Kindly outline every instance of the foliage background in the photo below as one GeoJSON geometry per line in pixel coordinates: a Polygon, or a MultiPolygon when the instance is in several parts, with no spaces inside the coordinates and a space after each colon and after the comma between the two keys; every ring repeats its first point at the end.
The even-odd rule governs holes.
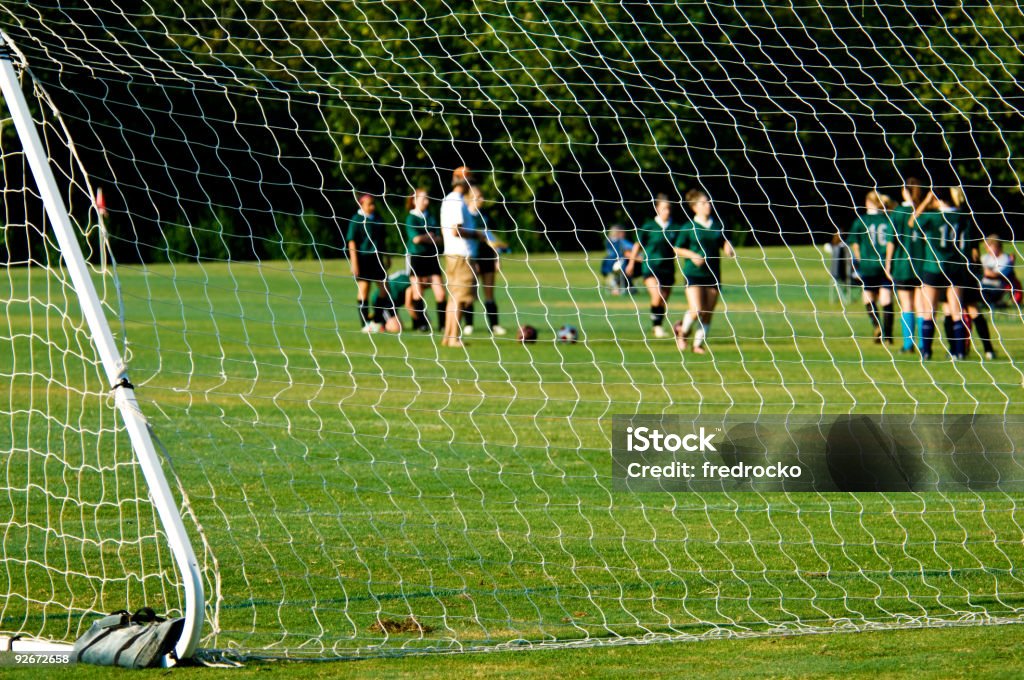
{"type": "MultiPolygon", "coordinates": [[[[989,229],[1011,233],[1020,211],[1021,88],[1016,75],[1023,59],[1024,17],[1014,4],[985,3],[757,5],[524,1],[298,2],[243,3],[194,0],[70,4],[7,1],[0,3],[0,22],[59,105],[95,184],[105,188],[112,211],[113,251],[121,261],[211,258],[342,257],[341,231],[359,192],[379,194],[401,221],[403,200],[413,186],[427,186],[435,197],[443,196],[451,168],[465,164],[482,171],[493,203],[492,218],[520,251],[601,248],[603,227],[643,220],[651,194],[705,186],[741,242],[769,244],[821,241],[848,224],[866,189],[880,187],[895,193],[902,172],[964,184],[978,219],[989,229]]],[[[402,250],[398,228],[391,247],[402,250]]]]}

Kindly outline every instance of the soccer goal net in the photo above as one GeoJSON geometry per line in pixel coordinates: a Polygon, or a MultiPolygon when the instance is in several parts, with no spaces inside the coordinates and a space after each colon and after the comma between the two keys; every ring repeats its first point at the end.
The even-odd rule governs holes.
{"type": "MultiPolygon", "coordinates": [[[[613,416],[1020,415],[1024,329],[1012,266],[1021,209],[1019,71],[1024,17],[1011,5],[904,6],[884,3],[825,6],[523,2],[206,2],[151,0],[146,3],[0,3],[0,25],[99,302],[146,419],[166,449],[159,459],[198,562],[205,593],[202,647],[248,656],[336,657],[1018,621],[1024,611],[1019,493],[632,492],[615,488],[611,456],[613,416]],[[885,193],[898,204],[911,177],[911,212],[952,192],[979,261],[989,254],[994,289],[950,302],[929,321],[869,268],[885,266],[887,243],[870,217],[889,214],[885,193]],[[441,303],[466,260],[445,256],[472,242],[474,306],[441,303]],[[469,167],[462,232],[431,238],[432,220],[448,227],[444,199],[469,167]],[[441,329],[458,315],[462,347],[441,329]],[[930,361],[921,352],[928,331],[935,337],[930,361]]],[[[185,609],[185,582],[92,331],[20,135],[6,110],[0,125],[3,197],[0,351],[1,633],[71,642],[99,615],[146,606],[171,614],[185,609]]],[[[922,279],[928,257],[906,258],[913,277],[922,279]]]]}

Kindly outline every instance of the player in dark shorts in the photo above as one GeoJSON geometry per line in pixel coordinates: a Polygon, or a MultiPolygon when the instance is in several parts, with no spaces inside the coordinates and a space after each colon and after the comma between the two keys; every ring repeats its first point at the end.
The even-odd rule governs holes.
{"type": "MultiPolygon", "coordinates": [[[[981,229],[967,210],[965,196],[961,187],[954,187],[950,192],[954,204],[960,211],[962,228],[965,240],[965,252],[970,255],[965,278],[961,290],[961,301],[968,333],[968,341],[964,343],[965,354],[970,351],[970,338],[976,337],[981,340],[984,358],[991,361],[997,357],[992,342],[990,328],[984,310],[989,307],[984,301],[982,295],[984,268],[981,262],[981,255],[985,247],[984,243],[985,239],[981,229]]],[[[952,329],[948,329],[946,333],[951,335],[952,329]]],[[[946,316],[950,321],[952,317],[946,316]]]]}
{"type": "MultiPolygon", "coordinates": [[[[497,304],[495,297],[495,286],[496,274],[499,269],[499,250],[508,246],[504,243],[498,240],[490,230],[487,219],[483,210],[485,202],[480,186],[472,186],[467,196],[467,206],[476,219],[476,229],[483,233],[483,238],[479,240],[473,262],[483,300],[488,325],[493,336],[504,336],[508,331],[500,325],[497,304]]],[[[472,305],[465,311],[466,321],[464,333],[471,334],[474,320],[472,305]]]]}
{"type": "Polygon", "coordinates": [[[698,354],[705,354],[704,344],[720,294],[721,280],[721,256],[723,252],[728,257],[735,257],[735,252],[729,240],[727,232],[721,222],[712,217],[711,203],[706,193],[697,189],[691,189],[686,195],[686,202],[694,214],[694,218],[682,226],[674,243],[677,256],[683,260],[683,275],[685,279],[688,310],[682,321],[677,324],[676,333],[677,345],[681,351],[686,350],[689,334],[696,323],[697,329],[694,338],[693,351],[698,354]]]}
{"type": "Polygon", "coordinates": [[[941,301],[945,301],[952,324],[952,331],[949,338],[951,355],[954,361],[962,359],[966,352],[967,329],[962,317],[961,290],[967,281],[969,258],[966,235],[959,210],[955,207],[950,189],[943,187],[930,191],[911,219],[912,226],[920,230],[923,238],[923,262],[921,270],[923,305],[920,313],[923,318],[921,338],[921,354],[923,359],[931,359],[935,333],[934,315],[941,301]]]}
{"type": "Polygon", "coordinates": [[[384,308],[394,306],[386,294],[386,263],[385,244],[386,234],[384,225],[376,211],[374,198],[366,193],[359,200],[360,209],[349,221],[346,236],[352,273],[357,282],[357,300],[363,332],[375,332],[380,330],[383,322],[384,308]],[[382,293],[372,319],[369,313],[369,295],[371,284],[375,284],[382,293]]]}
{"type": "Polygon", "coordinates": [[[633,276],[639,262],[641,275],[650,297],[650,315],[654,337],[661,338],[668,336],[662,325],[666,315],[666,305],[671,295],[674,284],[677,265],[677,259],[674,245],[678,234],[678,226],[672,219],[672,205],[666,194],[658,194],[654,200],[655,216],[645,221],[637,231],[637,241],[630,253],[626,271],[628,279],[633,276]]]}
{"type": "Polygon", "coordinates": [[[891,283],[886,273],[885,262],[888,245],[892,239],[893,227],[889,217],[885,211],[887,199],[875,191],[870,191],[865,198],[865,213],[855,219],[845,239],[853,253],[863,288],[863,301],[872,324],[875,342],[892,343],[894,316],[891,283]]]}
{"type": "Polygon", "coordinates": [[[915,351],[918,345],[915,341],[917,326],[917,319],[916,315],[920,308],[920,271],[923,241],[919,231],[909,225],[909,219],[924,197],[921,181],[914,177],[907,177],[902,190],[903,203],[892,210],[889,215],[893,228],[893,233],[886,250],[886,270],[893,283],[898,298],[903,339],[901,353],[910,353],[915,351]]]}
{"type": "Polygon", "coordinates": [[[428,211],[430,199],[425,189],[419,187],[407,200],[408,213],[405,224],[405,233],[410,272],[412,301],[416,310],[413,320],[414,330],[429,331],[430,327],[427,319],[424,292],[428,286],[432,289],[437,309],[437,328],[444,329],[446,319],[446,296],[439,258],[439,250],[441,242],[440,228],[434,215],[428,211]]]}

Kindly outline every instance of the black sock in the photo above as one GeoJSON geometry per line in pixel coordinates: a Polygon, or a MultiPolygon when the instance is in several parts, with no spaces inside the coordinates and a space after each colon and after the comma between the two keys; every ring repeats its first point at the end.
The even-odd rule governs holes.
{"type": "Polygon", "coordinates": [[[989,353],[994,353],[994,348],[991,339],[990,330],[986,318],[980,313],[972,319],[973,330],[981,340],[983,344],[984,352],[989,353]]]}
{"type": "Polygon", "coordinates": [[[418,328],[429,327],[429,323],[426,314],[427,306],[424,299],[421,298],[412,302],[416,317],[413,321],[414,328],[418,328]]]}
{"type": "Polygon", "coordinates": [[[883,331],[883,339],[887,342],[891,342],[893,338],[893,333],[895,316],[893,303],[890,303],[882,307],[882,319],[883,323],[882,327],[883,331]]]}
{"type": "Polygon", "coordinates": [[[363,300],[357,300],[360,318],[363,326],[367,325],[369,322],[369,305],[367,301],[363,300]]]}
{"type": "Polygon", "coordinates": [[[925,319],[921,321],[921,349],[922,357],[929,358],[932,354],[932,350],[935,332],[935,325],[933,320],[925,319]]]}
{"type": "Polygon", "coordinates": [[[436,312],[437,314],[438,328],[440,332],[444,332],[446,324],[446,308],[447,302],[441,302],[437,304],[437,308],[436,312]]]}
{"type": "Polygon", "coordinates": [[[471,302],[463,307],[463,326],[474,326],[475,312],[475,304],[471,302]]]}
{"type": "Polygon", "coordinates": [[[966,354],[966,347],[968,332],[967,326],[963,319],[951,323],[953,330],[951,343],[951,352],[954,357],[963,359],[966,354]]]}
{"type": "Polygon", "coordinates": [[[385,289],[380,292],[377,298],[376,304],[374,308],[374,321],[378,323],[383,324],[389,316],[395,315],[395,311],[392,299],[388,291],[385,289]]]}
{"type": "Polygon", "coordinates": [[[943,322],[943,330],[951,354],[957,354],[955,345],[954,328],[954,323],[951,316],[945,315],[943,322]]]}
{"type": "Polygon", "coordinates": [[[499,325],[497,305],[495,301],[485,301],[484,305],[488,322],[488,326],[492,328],[499,325]]]}
{"type": "Polygon", "coordinates": [[[877,308],[874,302],[868,302],[870,303],[865,303],[865,307],[874,328],[881,328],[880,320],[878,314],[877,308]]]}
{"type": "Polygon", "coordinates": [[[661,326],[664,320],[665,314],[665,305],[651,305],[650,310],[650,317],[654,327],[661,326]]]}

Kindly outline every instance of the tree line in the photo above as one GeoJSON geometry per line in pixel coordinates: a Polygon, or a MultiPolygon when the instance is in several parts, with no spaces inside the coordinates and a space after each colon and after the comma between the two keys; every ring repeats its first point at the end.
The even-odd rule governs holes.
{"type": "Polygon", "coordinates": [[[680,3],[490,3],[464,7],[441,0],[406,2],[211,3],[200,0],[118,2],[118,12],[97,4],[55,8],[0,2],[0,21],[61,110],[94,183],[105,188],[111,208],[112,248],[121,260],[341,256],[341,232],[360,192],[378,194],[400,222],[403,197],[416,185],[443,196],[451,169],[466,164],[482,174],[494,206],[494,220],[515,248],[533,251],[599,248],[607,225],[642,221],[659,191],[677,197],[694,185],[707,188],[722,219],[751,244],[803,243],[824,238],[846,222],[868,188],[894,188],[902,171],[966,185],[974,211],[990,230],[1011,231],[1020,206],[1021,95],[1014,74],[1021,69],[1024,23],[1015,7],[942,3],[918,7],[875,4],[772,8],[680,3]]]}

